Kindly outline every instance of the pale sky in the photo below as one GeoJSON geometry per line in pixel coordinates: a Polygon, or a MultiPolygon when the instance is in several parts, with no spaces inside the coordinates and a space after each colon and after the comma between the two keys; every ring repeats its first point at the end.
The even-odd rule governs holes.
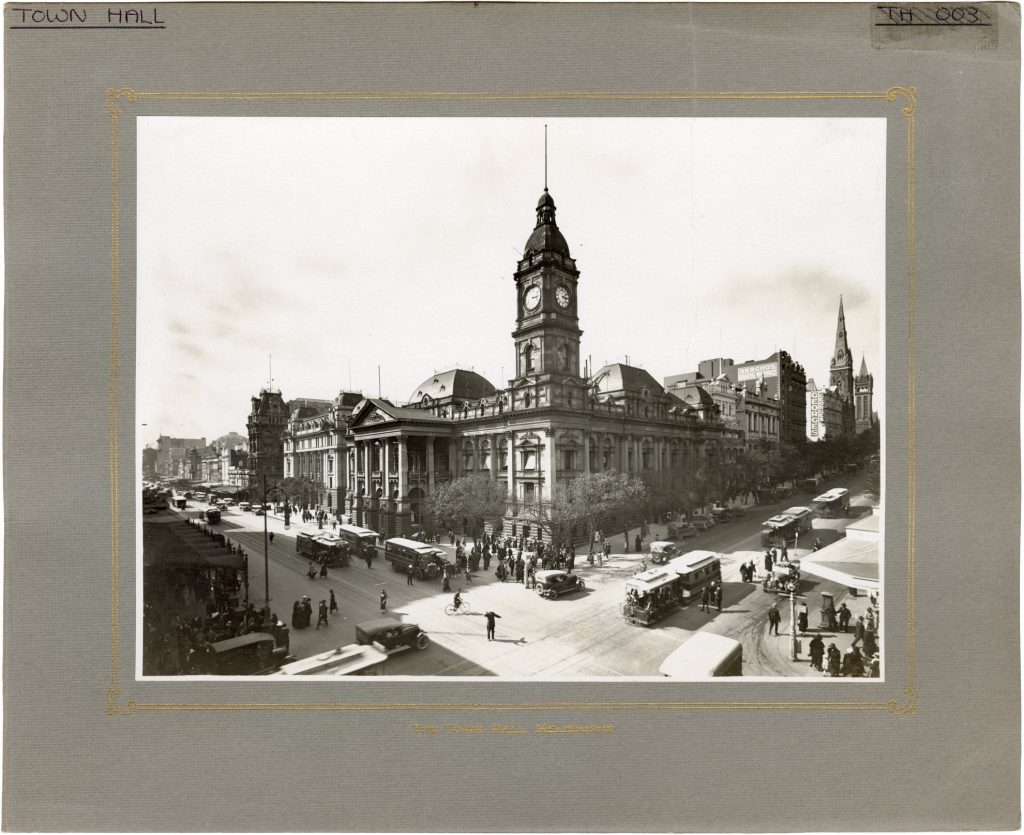
{"type": "Polygon", "coordinates": [[[856,374],[863,353],[875,378],[875,409],[884,415],[883,318],[885,264],[885,119],[589,118],[138,118],[138,418],[144,443],[161,435],[214,438],[231,430],[244,434],[251,398],[268,380],[268,355],[273,355],[273,381],[285,397],[331,398],[350,387],[377,397],[379,364],[383,396],[401,405],[435,371],[470,367],[501,388],[513,373],[516,296],[512,273],[535,222],[535,205],[544,185],[543,124],[549,124],[548,186],[557,206],[557,221],[578,267],[582,356],[599,365],[626,359],[658,378],[695,369],[701,359],[723,356],[742,362],[787,349],[819,385],[826,384],[841,292],[856,374]]]}

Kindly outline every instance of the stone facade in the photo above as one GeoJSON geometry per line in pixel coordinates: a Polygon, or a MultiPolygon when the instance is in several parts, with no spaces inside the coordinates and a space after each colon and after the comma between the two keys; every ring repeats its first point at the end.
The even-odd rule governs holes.
{"type": "Polygon", "coordinates": [[[847,405],[846,401],[835,387],[818,387],[812,378],[807,383],[807,438],[812,441],[819,441],[831,436],[836,436],[845,434],[847,405]]]}
{"type": "Polygon", "coordinates": [[[251,398],[251,409],[247,424],[249,443],[249,463],[251,480],[259,479],[265,476],[270,485],[283,477],[283,456],[282,437],[289,418],[290,411],[279,390],[268,387],[261,390],[259,395],[251,398]]]}
{"type": "Polygon", "coordinates": [[[873,406],[873,375],[868,372],[865,359],[862,355],[862,361],[859,372],[854,381],[854,399],[856,430],[858,434],[871,429],[875,421],[873,406]]]}
{"type": "Polygon", "coordinates": [[[333,401],[302,399],[290,401],[291,412],[289,421],[282,435],[284,478],[306,478],[318,485],[319,493],[314,498],[314,504],[338,516],[343,512],[347,483],[346,466],[348,458],[346,441],[352,410],[363,398],[360,394],[341,392],[333,401]]]}

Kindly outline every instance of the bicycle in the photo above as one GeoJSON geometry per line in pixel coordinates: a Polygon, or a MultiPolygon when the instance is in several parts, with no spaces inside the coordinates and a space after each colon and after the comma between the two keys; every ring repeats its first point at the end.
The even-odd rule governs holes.
{"type": "Polygon", "coordinates": [[[445,613],[448,615],[452,615],[457,613],[461,614],[470,614],[470,606],[467,600],[463,599],[461,602],[457,612],[454,605],[450,603],[445,608],[445,613]]]}

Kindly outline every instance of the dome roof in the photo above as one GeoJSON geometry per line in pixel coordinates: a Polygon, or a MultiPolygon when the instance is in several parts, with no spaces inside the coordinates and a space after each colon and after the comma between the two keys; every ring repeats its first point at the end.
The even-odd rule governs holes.
{"type": "Polygon", "coordinates": [[[490,382],[475,372],[463,369],[455,369],[433,375],[419,385],[410,397],[408,402],[418,404],[426,397],[435,400],[450,398],[465,400],[474,400],[494,395],[496,390],[490,382]]]}
{"type": "Polygon", "coordinates": [[[712,408],[714,405],[714,401],[710,394],[702,388],[695,386],[689,386],[679,390],[673,390],[671,393],[675,398],[687,404],[703,409],[712,408]]]}
{"type": "Polygon", "coordinates": [[[645,370],[620,363],[603,366],[593,375],[592,380],[602,393],[609,392],[624,391],[628,393],[639,394],[646,388],[651,397],[664,395],[664,388],[645,370]]]}
{"type": "Polygon", "coordinates": [[[552,252],[570,258],[569,248],[555,221],[555,204],[546,187],[537,204],[537,224],[527,241],[524,250],[524,257],[545,252],[552,252]]]}

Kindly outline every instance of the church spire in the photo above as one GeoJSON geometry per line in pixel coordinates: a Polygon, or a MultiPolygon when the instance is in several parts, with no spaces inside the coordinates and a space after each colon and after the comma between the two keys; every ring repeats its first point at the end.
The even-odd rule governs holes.
{"type": "Polygon", "coordinates": [[[845,318],[842,295],[840,297],[838,316],[835,342],[834,359],[839,359],[841,349],[843,352],[842,356],[847,357],[849,353],[846,335],[846,329],[845,318]]]}
{"type": "Polygon", "coordinates": [[[862,361],[859,372],[859,377],[866,377],[868,374],[868,369],[866,365],[866,357],[862,351],[862,361]]]}

